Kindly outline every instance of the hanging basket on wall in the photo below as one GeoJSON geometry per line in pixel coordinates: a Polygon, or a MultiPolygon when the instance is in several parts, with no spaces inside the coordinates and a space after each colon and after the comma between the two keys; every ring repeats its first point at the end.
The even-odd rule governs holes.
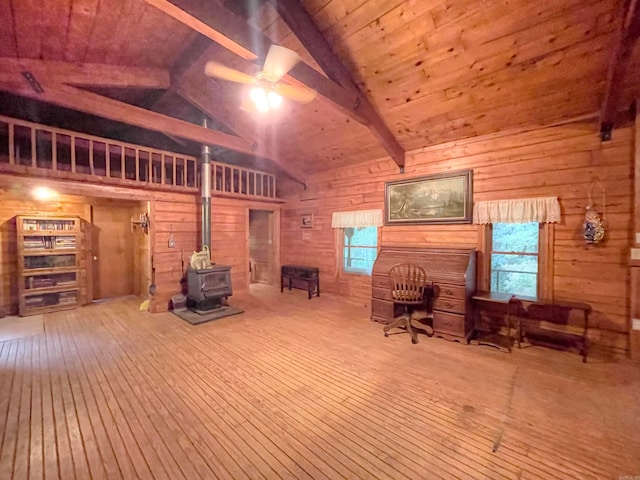
{"type": "Polygon", "coordinates": [[[597,244],[603,240],[605,231],[603,222],[598,212],[592,209],[589,205],[585,214],[584,231],[584,237],[587,244],[597,244]]]}
{"type": "Polygon", "coordinates": [[[606,193],[601,183],[596,179],[591,185],[589,191],[589,204],[586,208],[585,220],[583,226],[583,235],[587,244],[598,244],[604,239],[605,231],[604,222],[602,219],[600,214],[593,208],[592,193],[593,188],[596,184],[601,189],[603,198],[603,208],[606,208],[606,193]]]}

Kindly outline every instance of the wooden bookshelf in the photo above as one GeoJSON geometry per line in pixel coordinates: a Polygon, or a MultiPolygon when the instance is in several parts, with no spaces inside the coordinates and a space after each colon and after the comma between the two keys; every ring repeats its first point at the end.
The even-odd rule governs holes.
{"type": "Polygon", "coordinates": [[[81,220],[77,217],[19,216],[16,223],[17,231],[19,285],[19,314],[25,316],[65,309],[75,308],[83,303],[86,296],[86,277],[84,269],[84,240],[81,220]]]}

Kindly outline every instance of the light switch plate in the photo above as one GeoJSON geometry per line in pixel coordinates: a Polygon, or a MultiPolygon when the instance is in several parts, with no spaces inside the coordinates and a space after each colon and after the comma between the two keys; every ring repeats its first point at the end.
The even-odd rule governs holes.
{"type": "Polygon", "coordinates": [[[631,251],[631,259],[634,260],[640,260],[640,248],[632,248],[631,251]]]}
{"type": "Polygon", "coordinates": [[[635,237],[635,243],[638,245],[640,245],[640,232],[636,232],[635,237]]]}
{"type": "Polygon", "coordinates": [[[632,330],[640,330],[640,319],[635,318],[633,319],[632,320],[632,330]]]}

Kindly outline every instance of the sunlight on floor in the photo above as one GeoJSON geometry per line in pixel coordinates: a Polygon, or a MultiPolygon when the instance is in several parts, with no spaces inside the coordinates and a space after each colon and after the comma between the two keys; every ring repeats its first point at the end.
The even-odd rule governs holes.
{"type": "Polygon", "coordinates": [[[44,332],[43,319],[43,315],[35,315],[26,317],[9,316],[0,319],[0,341],[10,340],[40,334],[44,332]]]}

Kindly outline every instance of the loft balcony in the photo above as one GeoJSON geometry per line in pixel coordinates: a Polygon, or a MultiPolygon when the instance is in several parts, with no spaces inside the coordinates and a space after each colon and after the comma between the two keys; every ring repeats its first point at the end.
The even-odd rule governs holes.
{"type": "MultiPolygon", "coordinates": [[[[191,156],[90,135],[8,117],[0,116],[0,173],[112,185],[134,188],[148,189],[198,194],[200,185],[200,168],[198,159],[191,156]]],[[[259,171],[212,161],[212,195],[276,200],[276,180],[274,175],[259,171]]]]}

